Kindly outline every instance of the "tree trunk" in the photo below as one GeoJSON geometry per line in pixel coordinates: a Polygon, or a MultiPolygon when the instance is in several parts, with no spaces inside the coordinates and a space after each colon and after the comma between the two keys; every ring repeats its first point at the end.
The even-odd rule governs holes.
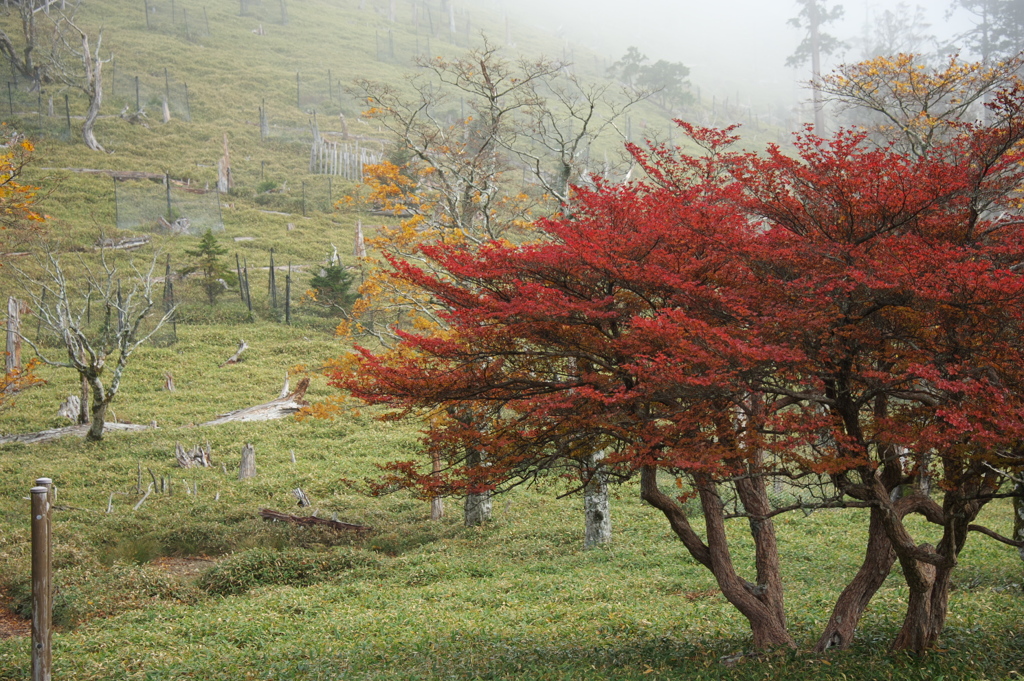
{"type": "MultiPolygon", "coordinates": [[[[492,496],[489,490],[467,494],[464,507],[464,522],[467,527],[471,527],[479,525],[490,520],[492,511],[492,496]]],[[[468,467],[479,467],[482,463],[482,456],[479,451],[471,449],[467,454],[466,463],[468,467]]]]}
{"type": "Polygon", "coordinates": [[[584,544],[584,549],[589,549],[599,544],[611,542],[611,525],[607,477],[600,469],[600,462],[604,457],[604,452],[596,452],[589,457],[588,466],[591,470],[591,477],[584,490],[585,531],[584,544]]]}
{"type": "Polygon", "coordinates": [[[763,551],[770,548],[763,533],[774,534],[769,521],[761,521],[762,527],[754,533],[755,544],[766,544],[757,548],[756,556],[758,583],[753,585],[740,578],[732,562],[725,528],[723,503],[715,484],[708,480],[696,480],[699,495],[704,513],[707,542],[711,561],[711,569],[725,598],[747,618],[753,638],[753,645],[760,649],[778,647],[796,648],[796,644],[788,632],[781,600],[781,580],[779,575],[777,552],[773,560],[764,560],[763,551]]]}
{"type": "Polygon", "coordinates": [[[829,620],[815,648],[818,653],[833,648],[847,649],[852,643],[860,619],[874,595],[884,582],[889,573],[896,558],[895,553],[882,525],[879,509],[871,508],[868,541],[862,565],[855,576],[843,591],[836,603],[829,620]]]}
{"type": "MultiPolygon", "coordinates": [[[[901,561],[904,565],[904,574],[910,590],[906,615],[902,626],[891,647],[892,650],[905,650],[922,654],[936,643],[944,623],[946,606],[948,602],[948,590],[943,594],[943,586],[937,579],[936,566],[916,560],[914,565],[907,565],[908,561],[901,561]],[[936,605],[942,606],[936,611],[936,605]]],[[[948,587],[948,570],[945,570],[945,581],[948,587]]],[[[924,544],[923,548],[931,548],[924,544]]]]}
{"type": "MultiPolygon", "coordinates": [[[[82,129],[83,138],[89,149],[101,152],[105,151],[96,138],[93,130],[95,122],[99,115],[102,103],[102,82],[101,71],[103,62],[99,57],[99,49],[100,43],[98,40],[96,48],[96,54],[91,74],[92,82],[87,84],[90,102],[82,129]]],[[[83,41],[87,49],[88,46],[88,38],[83,35],[83,41]]]]}
{"type": "MultiPolygon", "coordinates": [[[[1014,533],[1013,538],[1019,541],[1024,540],[1024,482],[1018,482],[1015,488],[1017,495],[1013,500],[1014,516],[1014,533]]],[[[1018,549],[1021,559],[1024,560],[1024,547],[1018,549]]]]}
{"type": "MultiPolygon", "coordinates": [[[[443,499],[439,496],[435,496],[430,499],[431,517],[431,521],[438,521],[443,518],[444,512],[443,499]]],[[[441,462],[439,456],[435,453],[432,460],[432,470],[435,475],[439,474],[441,470],[441,462]]]]}
{"type": "Polygon", "coordinates": [[[80,410],[78,416],[77,423],[80,425],[86,425],[90,423],[89,410],[89,401],[90,389],[88,379],[84,375],[81,379],[81,386],[79,406],[80,410]]]}
{"type": "Polygon", "coordinates": [[[21,369],[21,338],[20,331],[22,302],[12,296],[8,298],[8,314],[6,334],[6,373],[10,374],[21,369]]]}
{"type": "Polygon", "coordinates": [[[105,421],[105,415],[109,404],[109,400],[104,399],[102,395],[102,388],[99,392],[100,397],[98,397],[94,387],[93,402],[91,409],[91,421],[90,428],[86,436],[86,440],[91,441],[99,441],[102,439],[105,421]]]}

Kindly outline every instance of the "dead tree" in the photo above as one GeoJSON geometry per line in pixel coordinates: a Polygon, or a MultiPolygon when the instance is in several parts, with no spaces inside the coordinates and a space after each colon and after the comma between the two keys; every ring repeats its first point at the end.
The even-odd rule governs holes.
{"type": "Polygon", "coordinates": [[[124,372],[134,351],[151,337],[173,314],[174,309],[169,310],[147,330],[144,326],[154,308],[153,275],[157,257],[153,257],[147,269],[140,271],[130,259],[123,271],[118,269],[105,252],[101,252],[100,268],[95,269],[80,261],[81,272],[78,281],[69,278],[69,271],[52,250],[44,257],[41,276],[31,276],[22,270],[17,270],[41,325],[60,340],[67,359],[59,359],[42,350],[39,344],[23,335],[41,361],[51,366],[73,369],[88,388],[90,403],[89,413],[91,425],[86,438],[95,441],[102,439],[107,409],[118,393],[124,372]],[[91,306],[102,310],[106,320],[97,332],[87,326],[91,306]]]}
{"type": "Polygon", "coordinates": [[[102,29],[97,35],[94,46],[89,37],[75,22],[73,15],[58,13],[54,23],[54,39],[50,58],[53,76],[66,87],[80,91],[88,98],[89,104],[82,128],[83,140],[90,149],[96,151],[105,151],[96,138],[94,132],[94,124],[99,115],[102,102],[102,66],[107,60],[101,59],[102,29]]]}
{"type": "Polygon", "coordinates": [[[0,54],[10,64],[12,72],[32,82],[34,89],[38,90],[41,85],[51,81],[48,61],[44,56],[41,60],[36,58],[39,39],[36,14],[50,4],[48,0],[22,0],[16,4],[20,20],[21,28],[20,35],[12,35],[0,28],[0,54]]]}

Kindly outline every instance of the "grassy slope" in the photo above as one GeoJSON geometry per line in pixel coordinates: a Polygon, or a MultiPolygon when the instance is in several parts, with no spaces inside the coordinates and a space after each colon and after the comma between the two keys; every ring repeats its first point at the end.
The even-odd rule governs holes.
{"type": "MultiPolygon", "coordinates": [[[[946,638],[948,650],[921,660],[887,656],[881,646],[899,624],[903,588],[894,574],[868,613],[857,649],[848,654],[779,656],[725,667],[717,660],[748,645],[743,623],[650,509],[640,506],[633,487],[623,487],[614,503],[615,544],[584,554],[578,499],[555,500],[551,490],[522,490],[496,502],[494,523],[483,529],[463,529],[454,502],[444,523],[427,523],[425,503],[404,495],[372,500],[345,483],[373,473],[375,463],[415,452],[415,426],[386,425],[354,411],[333,422],[295,421],[201,429],[193,426],[219,413],[276,397],[285,368],[315,365],[342,350],[329,334],[330,322],[307,313],[293,329],[275,323],[226,324],[245,315],[228,296],[213,312],[194,304],[187,312],[206,323],[179,327],[179,343],[167,348],[143,347],[113,408],[120,420],[159,423],[158,431],[112,436],[97,446],[75,441],[0,449],[0,572],[23,603],[27,573],[26,490],[37,475],[54,476],[64,507],[55,517],[61,632],[56,638],[56,677],[69,679],[578,678],[808,678],[999,678],[1024,667],[1019,561],[1013,550],[975,538],[965,553],[946,638]],[[289,510],[300,485],[321,514],[378,528],[372,537],[357,539],[269,525],[254,515],[261,506],[289,510]],[[201,588],[150,563],[156,557],[231,554],[201,588]],[[186,473],[172,466],[174,443],[213,445],[215,469],[186,473]],[[173,477],[173,494],[156,494],[133,512],[139,464],[146,476],[173,477]],[[245,483],[233,477],[243,443],[255,443],[260,476],[245,483]],[[242,336],[253,346],[241,365],[219,368],[242,336]],[[211,596],[255,583],[265,585],[238,596],[211,596]],[[162,391],[165,371],[173,372],[178,392],[162,391]],[[113,492],[113,513],[104,513],[113,492]]],[[[54,188],[48,207],[67,242],[87,244],[113,223],[112,186],[108,179],[40,169],[82,167],[160,171],[201,184],[213,182],[224,133],[229,137],[238,193],[225,199],[226,243],[256,266],[274,246],[278,265],[320,263],[334,242],[346,258],[356,215],[279,216],[262,212],[254,194],[262,163],[269,179],[288,182],[291,200],[305,175],[306,147],[283,138],[261,143],[254,121],[264,100],[276,126],[302,128],[309,116],[294,105],[295,72],[349,82],[359,76],[400,82],[404,64],[376,61],[374,33],[388,30],[385,2],[289,0],[287,27],[274,23],[275,0],[263,0],[256,17],[238,17],[238,5],[226,0],[206,4],[212,34],[194,42],[144,30],[144,16],[117,0],[90,0],[82,13],[86,26],[105,25],[104,43],[117,57],[117,71],[160,79],[164,67],[191,91],[193,120],[134,127],[115,117],[102,119],[96,133],[112,154],[93,154],[81,146],[43,140],[32,173],[54,188]],[[267,36],[251,33],[262,22],[267,36]]],[[[860,515],[819,514],[782,520],[794,632],[809,647],[833,599],[856,565],[863,525],[860,515]]],[[[23,394],[15,408],[0,416],[0,431],[11,432],[57,426],[56,404],[76,387],[70,374],[46,370],[47,385],[23,394]]],[[[19,638],[0,641],[0,679],[28,678],[27,641],[19,638]]],[[[342,111],[358,134],[372,136],[350,97],[319,107],[321,127],[335,126],[342,111]]],[[[518,48],[537,54],[561,45],[512,22],[518,48]]],[[[504,36],[502,16],[473,9],[473,27],[504,36]]],[[[193,239],[160,239],[176,263],[193,239]]],[[[995,527],[1006,525],[1009,509],[998,505],[988,512],[995,527]]],[[[400,46],[416,41],[405,20],[394,32],[400,46]]],[[[262,299],[266,274],[253,272],[253,292],[262,299]]],[[[320,378],[309,393],[315,400],[331,393],[320,378]]],[[[120,92],[104,113],[117,114],[124,99],[120,92]]],[[[636,118],[654,121],[659,112],[643,108],[636,118]]],[[[455,49],[435,38],[434,51],[455,49]]],[[[736,525],[736,542],[744,546],[743,527],[736,525]]],[[[412,5],[401,3],[399,17],[408,17],[412,5]]]]}

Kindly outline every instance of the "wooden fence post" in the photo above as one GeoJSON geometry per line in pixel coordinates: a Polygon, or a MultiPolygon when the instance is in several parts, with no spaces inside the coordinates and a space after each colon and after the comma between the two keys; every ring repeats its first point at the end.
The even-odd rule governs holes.
{"type": "Polygon", "coordinates": [[[6,360],[5,367],[8,374],[21,368],[21,338],[20,331],[23,303],[14,297],[8,297],[8,314],[6,332],[6,360]]]}
{"type": "Polygon", "coordinates": [[[285,320],[287,325],[291,325],[291,305],[290,301],[291,293],[291,283],[292,279],[291,274],[291,263],[289,263],[285,283],[285,320]]]}
{"type": "Polygon", "coordinates": [[[31,534],[32,548],[32,666],[31,677],[32,681],[50,681],[52,653],[51,648],[52,599],[50,501],[50,491],[52,483],[49,479],[41,478],[36,483],[46,482],[51,484],[39,484],[31,489],[32,509],[31,534]]]}

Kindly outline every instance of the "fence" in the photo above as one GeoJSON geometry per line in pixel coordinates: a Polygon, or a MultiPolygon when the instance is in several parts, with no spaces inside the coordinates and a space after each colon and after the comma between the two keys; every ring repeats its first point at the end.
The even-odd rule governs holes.
{"type": "Polygon", "coordinates": [[[327,139],[318,134],[311,145],[310,164],[309,171],[314,174],[339,176],[351,181],[358,182],[363,179],[363,165],[380,163],[383,158],[383,153],[362,147],[358,142],[346,142],[327,139]]]}
{"type": "Polygon", "coordinates": [[[262,21],[272,21],[284,25],[288,23],[288,18],[287,5],[285,0],[265,0],[239,0],[240,9],[238,15],[246,17],[252,17],[262,21]]]}
{"type": "Polygon", "coordinates": [[[173,79],[166,68],[159,74],[133,74],[117,68],[117,62],[112,61],[109,68],[109,75],[104,78],[107,82],[108,102],[119,109],[126,108],[133,112],[139,111],[162,112],[165,102],[167,106],[167,114],[171,117],[187,121],[191,121],[191,115],[188,86],[173,79]]]}
{"type": "Polygon", "coordinates": [[[224,230],[219,193],[214,189],[199,188],[179,185],[165,177],[161,179],[114,179],[116,218],[117,229],[128,229],[136,231],[185,233],[198,236],[209,230],[216,232],[224,230]]]}
{"type": "Polygon", "coordinates": [[[163,33],[182,36],[191,41],[201,37],[208,37],[210,33],[209,22],[205,6],[199,7],[192,5],[190,10],[189,4],[179,0],[143,0],[147,29],[163,33]]]}

